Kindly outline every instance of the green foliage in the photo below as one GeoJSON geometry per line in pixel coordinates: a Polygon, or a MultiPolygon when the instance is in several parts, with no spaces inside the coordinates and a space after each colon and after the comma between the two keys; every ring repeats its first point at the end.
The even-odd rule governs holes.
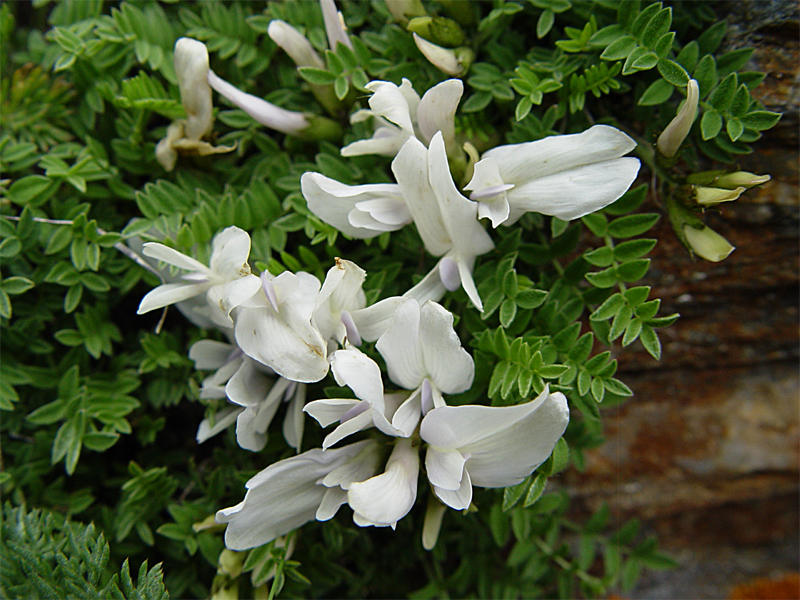
{"type": "MultiPolygon", "coordinates": [[[[186,352],[198,339],[223,339],[190,324],[176,308],[136,316],[138,302],[153,287],[183,275],[142,257],[142,242],[157,241],[207,263],[214,234],[232,224],[250,232],[253,272],[307,271],[322,279],[337,256],[354,261],[369,273],[364,288],[368,303],[403,293],[435,265],[412,226],[365,241],[351,240],[310,212],[301,192],[301,174],[312,170],[351,186],[391,181],[391,161],[380,156],[340,157],[341,145],[372,136],[374,121],[348,122],[355,110],[367,107],[369,80],[410,81],[420,96],[446,76],[421,56],[409,32],[392,20],[384,2],[338,2],[354,48],[329,48],[318,2],[120,2],[66,0],[0,5],[0,166],[0,322],[0,402],[3,449],[2,493],[7,502],[0,539],[2,597],[168,597],[209,597],[216,588],[275,597],[603,597],[611,588],[631,589],[642,570],[674,566],[651,539],[640,540],[636,521],[611,532],[607,507],[582,523],[572,522],[567,497],[552,485],[566,467],[585,468],[586,452],[601,444],[605,409],[632,396],[614,357],[637,340],[654,359],[662,352],[656,329],[670,326],[678,315],[659,315],[660,301],[646,284],[659,216],[643,184],[606,208],[570,223],[534,213],[490,232],[496,248],[475,262],[474,278],[485,308],[482,313],[469,306],[463,289],[441,300],[454,313],[458,335],[476,360],[473,388],[446,399],[449,404],[515,405],[530,400],[546,388],[566,394],[571,423],[549,459],[519,485],[503,490],[476,490],[472,509],[446,514],[437,548],[427,553],[419,543],[424,498],[393,531],[358,528],[342,515],[246,553],[239,574],[217,574],[224,542],[213,513],[240,501],[243,485],[256,472],[289,454],[274,424],[264,451],[252,454],[237,447],[232,430],[196,445],[197,425],[224,406],[224,398],[208,398],[186,352]],[[344,129],[343,143],[302,141],[269,131],[215,95],[215,123],[207,141],[236,148],[217,156],[182,155],[169,173],[155,160],[155,149],[171,120],[185,117],[173,65],[173,44],[183,35],[206,42],[214,71],[240,89],[290,110],[327,115],[344,129]],[[325,66],[298,68],[266,35],[271,20],[284,19],[308,37],[325,66]],[[135,585],[128,564],[141,564],[135,585]]],[[[655,163],[650,144],[674,117],[690,76],[700,83],[700,113],[680,156],[692,168],[699,152],[714,160],[731,161],[780,119],[752,97],[764,74],[746,71],[752,49],[727,50],[726,25],[708,3],[532,1],[470,3],[471,14],[451,15],[477,59],[465,76],[465,92],[456,115],[456,138],[483,152],[501,143],[525,143],[607,122],[636,137],[643,176],[652,176],[668,191],[681,185],[678,172],[655,163]]],[[[320,428],[307,425],[302,450],[320,445],[320,428]]],[[[331,379],[307,386],[308,400],[325,397],[331,379]]],[[[448,12],[450,1],[423,5],[448,12]]]]}
{"type": "Polygon", "coordinates": [[[168,594],[162,580],[163,576],[160,564],[150,569],[146,560],[142,563],[135,584],[131,577],[128,559],[124,561],[118,574],[109,575],[110,548],[102,533],[97,533],[94,524],[84,525],[64,520],[57,515],[39,510],[27,511],[25,505],[14,508],[7,504],[4,508],[0,543],[3,559],[0,569],[0,591],[4,598],[108,598],[137,600],[168,599],[168,594]]]}

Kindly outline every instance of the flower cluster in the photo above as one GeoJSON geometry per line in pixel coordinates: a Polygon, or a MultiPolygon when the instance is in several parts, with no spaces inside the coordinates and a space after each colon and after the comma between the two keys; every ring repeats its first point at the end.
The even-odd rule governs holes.
{"type": "MultiPolygon", "coordinates": [[[[250,239],[245,231],[231,226],[214,237],[209,267],[156,241],[143,245],[144,255],[185,272],[144,296],[139,314],[175,303],[194,320],[218,328],[229,342],[202,340],[191,347],[190,356],[198,369],[214,372],[203,381],[200,398],[226,400],[229,405],[201,423],[196,438],[201,443],[236,423],[236,440],[242,448],[257,452],[266,446],[269,426],[282,402],[288,403],[282,433],[297,455],[271,465],[247,482],[244,501],[217,513],[217,522],[227,523],[226,546],[237,551],[265,544],[313,519],[329,520],[347,503],[358,526],[394,527],[416,504],[420,474],[426,476],[430,492],[422,542],[428,550],[435,545],[445,506],[462,511],[472,506],[473,487],[500,488],[518,484],[549,457],[570,420],[566,397],[543,386],[537,397],[513,406],[448,405],[445,397],[471,388],[476,366],[454,330],[454,315],[437,303],[449,291],[463,288],[474,307],[482,312],[482,302],[472,275],[477,258],[495,249],[490,228],[512,225],[529,211],[571,220],[608,206],[627,190],[639,171],[639,159],[624,156],[636,146],[631,137],[612,127],[599,124],[582,133],[493,148],[480,155],[470,144],[458,145],[455,116],[464,87],[458,78],[433,86],[421,98],[409,82],[369,82],[369,108],[354,112],[352,122],[375,119],[374,135],[341,148],[342,156],[375,154],[392,157],[391,169],[397,183],[347,185],[312,171],[301,176],[301,190],[312,213],[351,238],[367,239],[414,224],[427,252],[440,259],[432,271],[402,296],[386,298],[368,307],[362,286],[367,274],[353,262],[338,258],[322,282],[309,272],[253,273],[249,265],[250,239]],[[354,397],[306,399],[309,384],[323,380],[331,372],[337,384],[350,389],[354,397]],[[330,430],[319,448],[301,452],[305,413],[330,430]],[[391,387],[387,385],[374,353],[381,355],[391,387]],[[361,440],[341,444],[356,433],[361,440]]],[[[260,122],[290,135],[301,135],[312,126],[308,116],[283,111],[224,82],[209,69],[205,45],[183,37],[176,45],[175,63],[188,120],[180,122],[181,134],[197,146],[212,127],[211,87],[260,122]]],[[[302,34],[280,20],[269,25],[269,35],[301,66],[319,66],[320,58],[302,34]]],[[[331,46],[350,43],[331,1],[321,2],[331,46]]],[[[159,147],[169,169],[185,142],[167,141],[159,147]]],[[[313,88],[321,103],[332,102],[328,89],[313,88]]]]}

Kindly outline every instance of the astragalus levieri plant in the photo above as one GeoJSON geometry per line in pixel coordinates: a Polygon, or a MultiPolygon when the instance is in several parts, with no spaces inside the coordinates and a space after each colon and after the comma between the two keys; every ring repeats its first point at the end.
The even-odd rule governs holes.
{"type": "Polygon", "coordinates": [[[663,314],[646,278],[655,239],[645,237],[663,210],[680,242],[700,260],[724,261],[734,246],[706,225],[703,213],[724,210],[770,177],[725,167],[754,141],[778,119],[751,95],[761,76],[744,70],[748,50],[720,53],[725,24],[706,3],[621,3],[617,12],[609,2],[435,2],[426,0],[285,2],[64,2],[0,5],[3,62],[0,150],[0,259],[2,493],[8,503],[0,537],[0,596],[9,598],[90,596],[234,598],[307,597],[602,597],[632,585],[643,567],[672,564],[630,524],[612,532],[605,508],[585,522],[570,511],[564,468],[585,468],[589,451],[602,442],[604,405],[617,405],[633,393],[617,376],[617,357],[637,341],[655,359],[662,353],[657,331],[678,317],[663,314]],[[702,33],[694,24],[719,21],[702,33]]]}

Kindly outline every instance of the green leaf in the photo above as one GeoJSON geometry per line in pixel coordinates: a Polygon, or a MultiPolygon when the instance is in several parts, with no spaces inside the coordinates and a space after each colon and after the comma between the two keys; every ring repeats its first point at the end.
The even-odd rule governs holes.
{"type": "Polygon", "coordinates": [[[526,480],[517,485],[505,488],[504,492],[502,508],[503,512],[506,512],[515,506],[525,492],[530,482],[527,478],[526,480]]]}
{"type": "Polygon", "coordinates": [[[493,97],[491,93],[479,91],[473,94],[466,100],[462,106],[462,111],[467,113],[480,111],[486,108],[492,100],[493,97]]]}
{"type": "Polygon", "coordinates": [[[27,278],[19,276],[14,276],[2,280],[1,288],[8,294],[13,295],[18,295],[23,293],[34,287],[34,282],[27,278]]]}
{"type": "Polygon", "coordinates": [[[664,79],[657,79],[644,92],[638,102],[638,105],[644,106],[657,105],[661,104],[669,100],[675,90],[672,84],[664,79]]]}
{"type": "Polygon", "coordinates": [[[711,109],[704,112],[701,121],[701,133],[703,140],[708,140],[717,136],[722,128],[723,121],[721,115],[715,110],[711,109]]]}
{"type": "Polygon", "coordinates": [[[547,482],[547,475],[543,473],[537,473],[533,480],[523,503],[523,507],[526,508],[537,502],[542,496],[546,488],[547,482]]]}
{"type": "Polygon", "coordinates": [[[332,85],[337,78],[337,75],[327,70],[306,66],[297,69],[302,78],[312,84],[319,85],[332,85]]]}
{"type": "Polygon", "coordinates": [[[42,175],[29,175],[13,182],[8,190],[8,198],[13,202],[20,205],[24,205],[39,206],[48,200],[55,192],[59,185],[58,180],[52,180],[42,175]]]}
{"type": "Polygon", "coordinates": [[[617,266],[616,271],[617,278],[621,281],[628,283],[633,283],[643,278],[650,266],[650,259],[636,259],[617,266]]]}
{"type": "Polygon", "coordinates": [[[690,78],[685,69],[678,63],[669,59],[661,58],[658,63],[658,71],[667,82],[676,87],[684,87],[688,85],[690,78]]]}
{"type": "Polygon", "coordinates": [[[657,335],[650,325],[643,325],[640,333],[639,338],[643,346],[650,355],[657,360],[660,360],[661,352],[661,345],[657,335]]]}
{"type": "Polygon", "coordinates": [[[624,59],[628,57],[638,45],[638,43],[635,38],[629,35],[624,36],[619,38],[607,47],[602,53],[600,58],[609,61],[615,61],[624,59]]]}
{"type": "Polygon", "coordinates": [[[599,306],[590,316],[590,321],[599,321],[606,320],[616,315],[620,308],[626,304],[624,297],[619,293],[615,293],[599,306]]]}
{"type": "Polygon", "coordinates": [[[542,12],[537,22],[536,34],[538,39],[543,38],[551,29],[554,23],[555,17],[555,13],[549,8],[542,12]]]}
{"type": "Polygon", "coordinates": [[[760,110],[751,112],[741,118],[742,124],[749,129],[760,131],[769,129],[775,125],[781,118],[781,113],[760,110]]]}
{"type": "Polygon", "coordinates": [[[584,257],[591,265],[599,267],[608,267],[614,262],[614,251],[611,247],[605,246],[594,250],[584,253],[584,257]]]}
{"type": "Polygon", "coordinates": [[[643,214],[637,214],[620,217],[609,223],[608,228],[608,234],[616,238],[626,238],[635,236],[644,233],[654,226],[661,216],[655,213],[645,213],[643,214]]]}
{"type": "Polygon", "coordinates": [[[653,49],[655,45],[670,29],[672,21],[672,9],[668,7],[657,12],[648,22],[640,38],[643,44],[649,48],[653,49]]]}
{"type": "Polygon", "coordinates": [[[709,101],[715,109],[721,112],[725,112],[729,108],[738,87],[738,82],[736,73],[731,73],[723,79],[709,97],[709,101]]]}
{"type": "Polygon", "coordinates": [[[547,297],[548,292],[544,290],[532,289],[518,292],[514,299],[518,306],[523,309],[532,309],[537,308],[543,304],[547,297]]]}
{"type": "Polygon", "coordinates": [[[726,130],[728,134],[732,141],[738,140],[744,131],[744,126],[740,119],[733,118],[726,121],[726,130]]]}
{"type": "Polygon", "coordinates": [[[623,262],[638,258],[647,254],[655,247],[657,240],[653,239],[636,239],[623,242],[614,247],[613,252],[614,256],[618,261],[623,262]]]}
{"type": "Polygon", "coordinates": [[[614,267],[610,267],[601,271],[592,273],[586,273],[585,278],[594,286],[603,289],[613,287],[617,282],[616,271],[614,267]]]}
{"type": "Polygon", "coordinates": [[[502,303],[500,307],[499,317],[501,325],[505,328],[509,327],[513,321],[516,315],[517,305],[513,298],[506,298],[502,303]]]}
{"type": "Polygon", "coordinates": [[[716,65],[713,56],[707,55],[702,58],[694,69],[693,77],[698,83],[701,99],[706,97],[714,88],[718,81],[718,77],[716,69],[716,65]]]}

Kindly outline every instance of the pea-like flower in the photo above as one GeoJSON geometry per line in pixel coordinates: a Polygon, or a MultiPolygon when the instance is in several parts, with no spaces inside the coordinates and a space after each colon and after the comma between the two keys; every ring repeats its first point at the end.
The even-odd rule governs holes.
{"type": "Polygon", "coordinates": [[[183,277],[184,282],[163,284],[149,292],[141,301],[137,314],[141,314],[204,294],[211,310],[210,315],[215,324],[228,328],[232,327],[231,311],[253,297],[260,288],[259,278],[252,274],[248,262],[250,247],[250,238],[247,233],[232,225],[216,235],[212,242],[212,253],[209,267],[192,258],[162,244],[154,242],[145,243],[142,248],[145,256],[161,261],[188,272],[183,277]]]}

